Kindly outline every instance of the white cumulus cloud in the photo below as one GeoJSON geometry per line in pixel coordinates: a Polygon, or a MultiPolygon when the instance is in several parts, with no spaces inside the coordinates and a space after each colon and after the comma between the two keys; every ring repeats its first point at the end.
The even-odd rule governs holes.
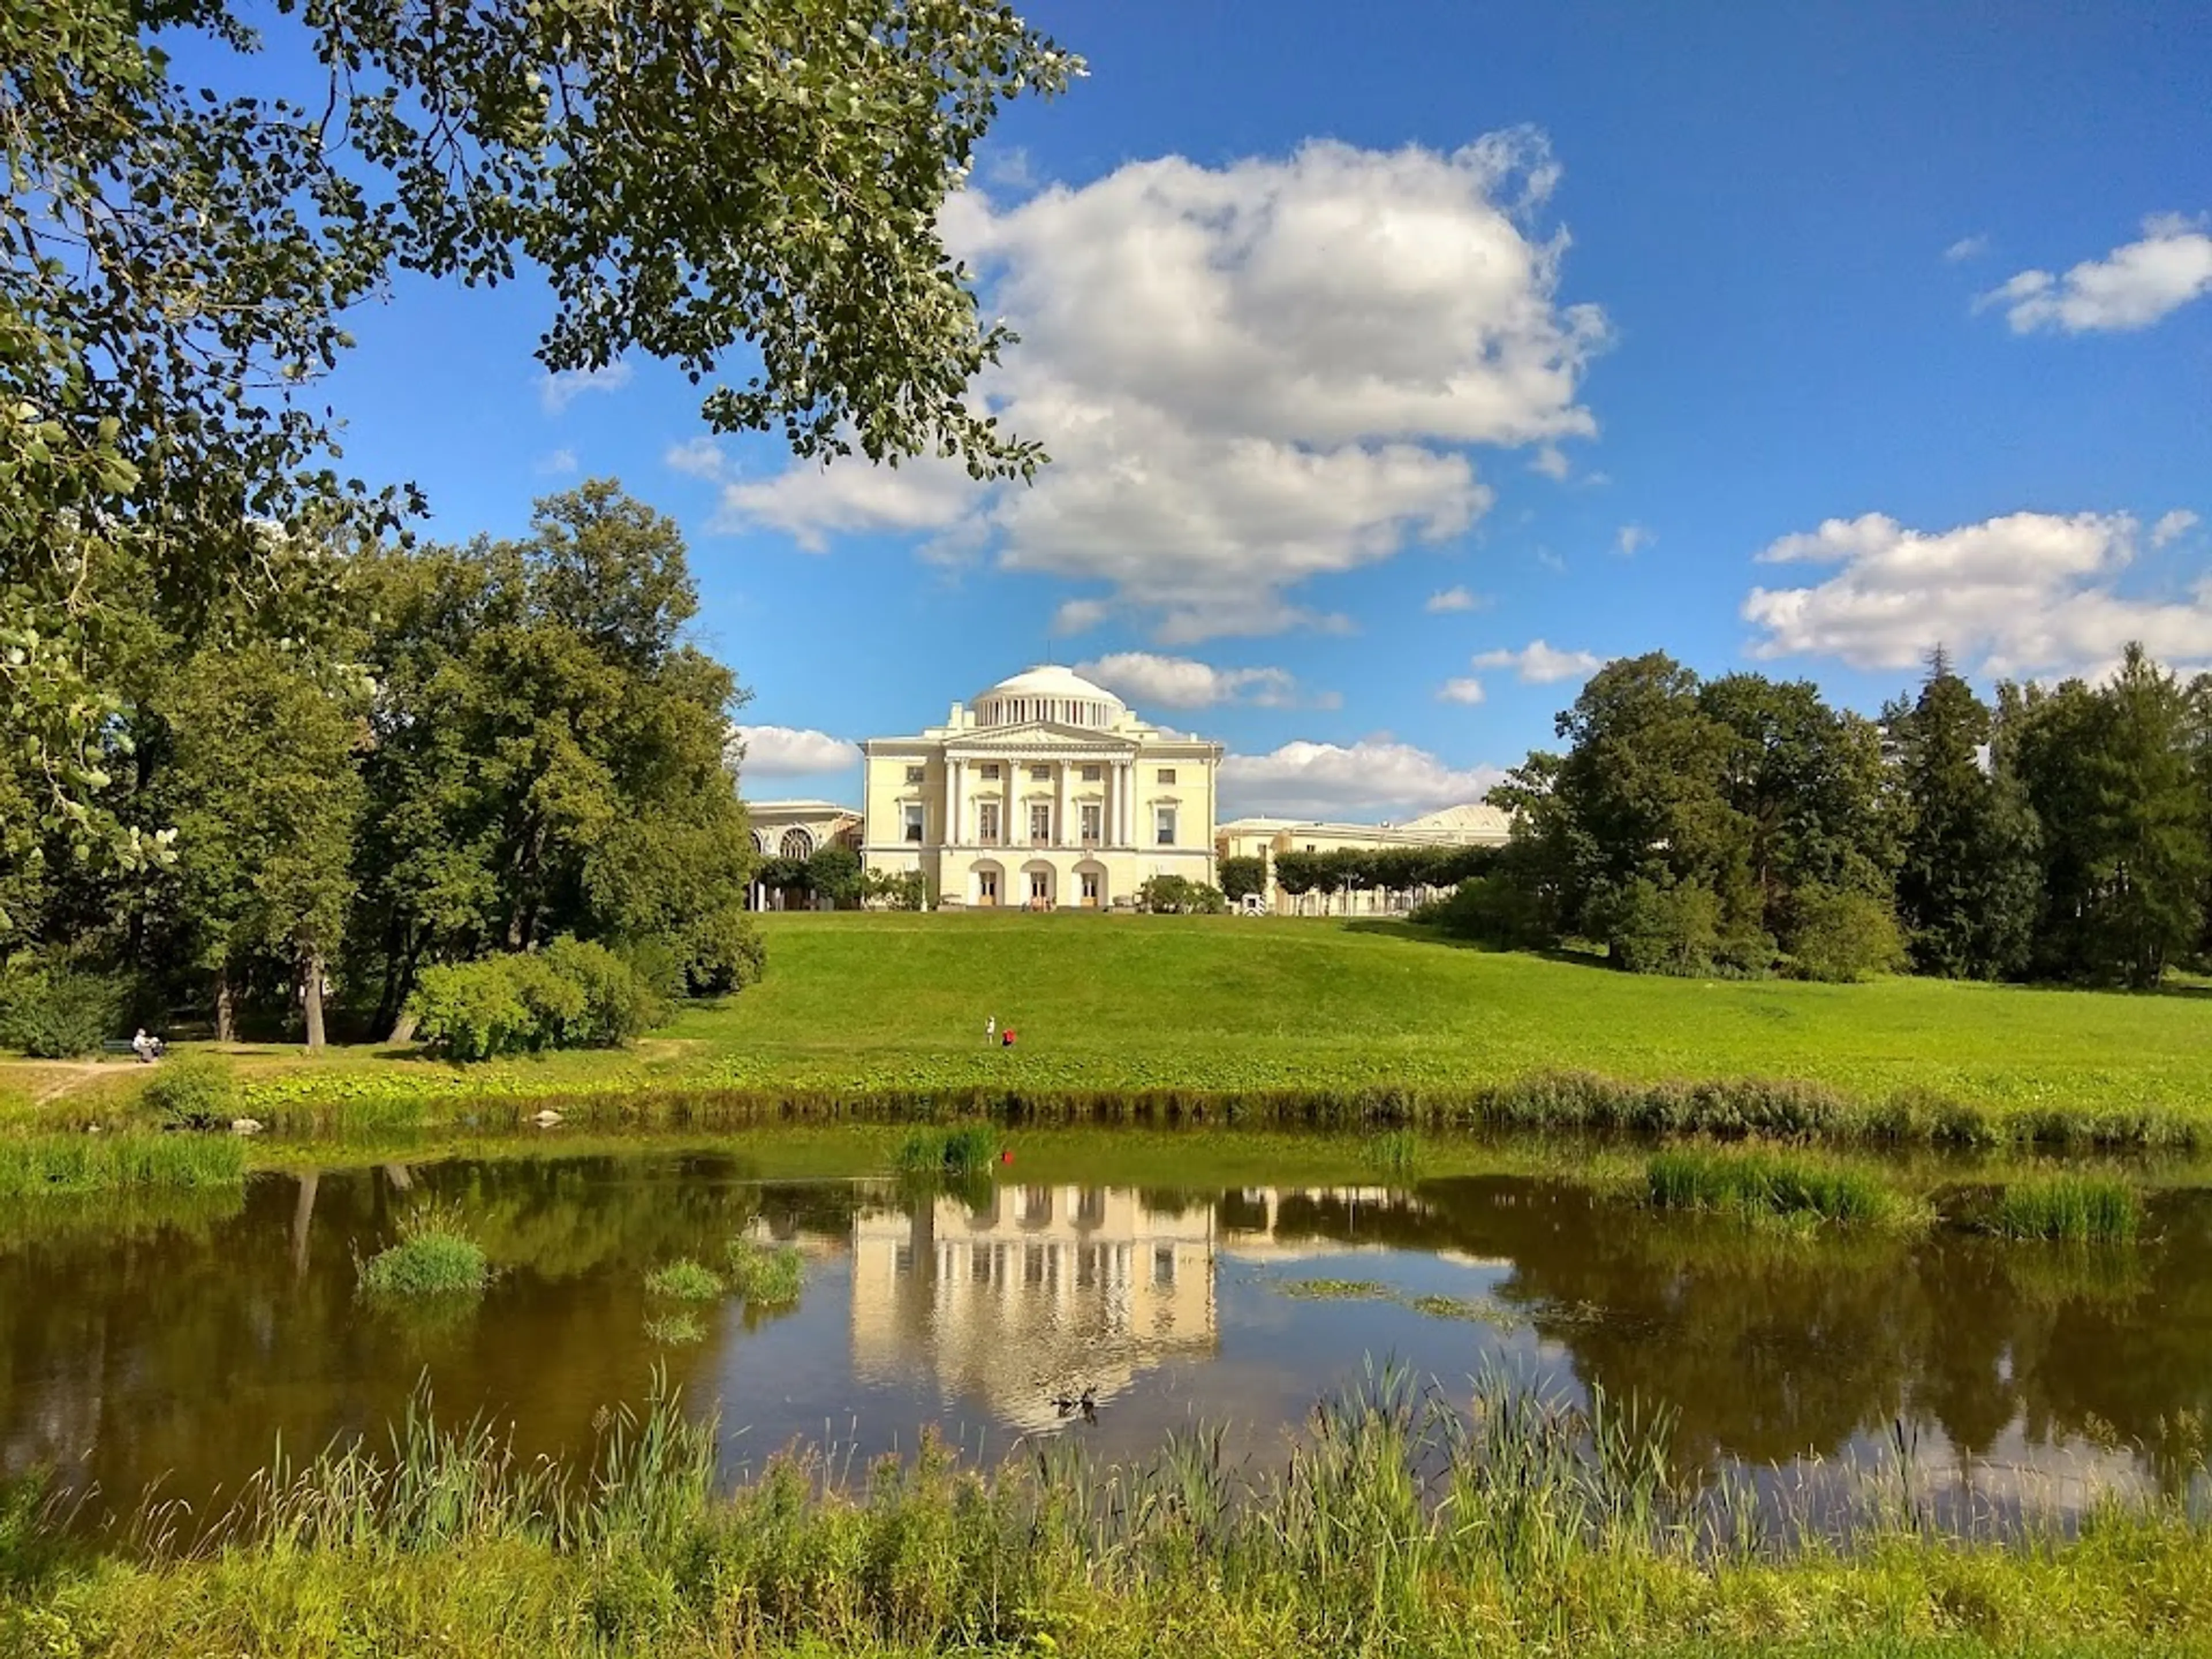
{"type": "Polygon", "coordinates": [[[630,384],[635,370],[628,361],[619,359],[602,368],[564,370],[545,375],[539,382],[539,394],[542,409],[549,415],[560,414],[580,395],[586,392],[613,392],[630,384]]]}
{"type": "Polygon", "coordinates": [[[1656,540],[1656,534],[1646,526],[1636,523],[1620,526],[1616,537],[1616,550],[1624,556],[1632,556],[1656,540]]]}
{"type": "Polygon", "coordinates": [[[2200,519],[2195,512],[2186,509],[2173,509],[2161,515],[2153,526],[2150,534],[2150,544],[2154,549],[2161,549],[2179,539],[2199,524],[2200,519]]]}
{"type": "Polygon", "coordinates": [[[1961,263],[1978,257],[1988,251],[1990,245],[1989,238],[1984,234],[1977,234],[1956,240],[1944,250],[1943,258],[1948,263],[1961,263]]]}
{"type": "Polygon", "coordinates": [[[976,486],[956,465],[928,459],[891,470],[846,463],[726,487],[725,520],[780,528],[813,547],[836,533],[895,532],[952,537],[1009,569],[1109,585],[1113,605],[1146,616],[1162,644],[1328,623],[1292,597],[1304,581],[1389,558],[1411,539],[1449,539],[1477,521],[1493,501],[1465,447],[1546,446],[1595,431],[1577,394],[1584,365],[1606,338],[1601,313],[1559,299],[1565,233],[1539,234],[1530,222],[1559,173],[1540,135],[1516,130],[1445,153],[1412,146],[1388,153],[1316,141],[1290,155],[1207,167],[1177,156],[1130,163],[1080,189],[1055,185],[1004,207],[975,189],[948,203],[942,225],[950,247],[980,273],[991,302],[1023,337],[981,392],[1006,426],[1042,441],[1054,459],[1032,485],[976,486]]]}
{"type": "Polygon", "coordinates": [[[1485,699],[1484,688],[1480,679],[1473,678],[1455,678],[1447,681],[1437,691],[1438,700],[1465,705],[1480,704],[1485,699]]]}
{"type": "Polygon", "coordinates": [[[1455,769],[1426,750],[1377,736],[1346,745],[1295,740],[1264,755],[1225,757],[1218,772],[1224,817],[1252,815],[1318,817],[1393,813],[1413,815],[1451,805],[1476,801],[1505,775],[1498,768],[1455,769]]]}
{"type": "Polygon", "coordinates": [[[574,473],[580,465],[574,450],[564,447],[554,450],[542,456],[534,463],[533,470],[538,476],[558,477],[574,473]]]}
{"type": "Polygon", "coordinates": [[[2113,249],[2106,258],[2078,263],[2060,276],[2039,269],[2022,271],[1977,301],[1977,307],[2002,307],[2015,334],[2054,328],[2069,333],[2143,329],[2212,289],[2212,235],[2180,216],[2168,215],[2145,219],[2142,239],[2113,249]]]}
{"type": "Polygon", "coordinates": [[[744,775],[763,777],[796,776],[842,771],[858,765],[862,755],[857,744],[817,730],[772,725],[739,726],[732,729],[733,745],[742,745],[742,754],[732,756],[744,775]]]}
{"type": "Polygon", "coordinates": [[[1137,652],[1113,653],[1075,665],[1075,672],[1111,690],[1134,704],[1182,708],[1198,708],[1240,702],[1265,707],[1290,707],[1302,701],[1294,675],[1280,667],[1220,668],[1193,659],[1137,652]]]}
{"type": "Polygon", "coordinates": [[[1432,594],[1425,604],[1425,611],[1431,614],[1474,611],[1486,608],[1491,602],[1487,596],[1475,593],[1464,586],[1455,586],[1432,594]]]}
{"type": "Polygon", "coordinates": [[[711,482],[722,478],[726,465],[726,459],[719,443],[710,436],[700,434],[671,446],[663,454],[664,465],[680,474],[711,482]]]}
{"type": "Polygon", "coordinates": [[[1741,613],[1761,631],[1752,647],[1756,656],[1827,655],[1863,668],[1907,668],[1940,643],[1965,664],[1995,675],[2094,671],[2118,658],[2124,644],[2136,639],[2168,662],[2199,661],[2212,655],[2212,578],[2203,579],[2189,599],[2123,597],[2116,584],[2136,553],[2138,526],[2127,514],[2063,515],[2023,512],[1935,532],[1913,530],[1881,514],[1825,522],[1816,531],[1782,538],[1758,556],[1762,562],[1836,566],[1836,574],[1812,586],[1752,590],[1741,613]]]}
{"type": "Polygon", "coordinates": [[[1602,665],[1605,659],[1586,651],[1556,649],[1540,638],[1517,650],[1496,649],[1478,653],[1471,659],[1472,666],[1482,669],[1510,669],[1524,684],[1550,684],[1586,677],[1602,665]]]}

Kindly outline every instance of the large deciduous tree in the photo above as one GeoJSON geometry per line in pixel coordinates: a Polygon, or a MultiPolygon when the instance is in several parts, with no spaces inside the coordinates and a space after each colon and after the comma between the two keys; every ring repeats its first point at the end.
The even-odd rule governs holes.
{"type": "MultiPolygon", "coordinates": [[[[341,473],[334,415],[311,392],[349,343],[346,315],[403,270],[477,284],[507,280],[525,259],[545,274],[554,305],[538,355],[548,372],[599,370],[634,349],[671,362],[706,386],[702,413],[714,428],[779,430],[801,454],[954,455],[978,475],[1026,474],[1041,458],[969,392],[1009,337],[981,320],[967,278],[937,235],[937,212],[1007,98],[1060,87],[1079,65],[994,0],[285,0],[252,16],[225,0],[65,0],[0,8],[0,691],[11,831],[0,855],[21,866],[58,841],[123,869],[166,855],[154,825],[117,806],[111,787],[130,761],[133,707],[240,595],[282,614],[278,635],[303,638],[322,614],[312,582],[269,560],[263,524],[328,539],[373,540],[422,505],[407,488],[378,488],[341,473]],[[276,73],[308,65],[280,98],[251,88],[264,27],[276,38],[276,73]]],[[[17,884],[0,879],[1,929],[23,928],[17,884]]]]}

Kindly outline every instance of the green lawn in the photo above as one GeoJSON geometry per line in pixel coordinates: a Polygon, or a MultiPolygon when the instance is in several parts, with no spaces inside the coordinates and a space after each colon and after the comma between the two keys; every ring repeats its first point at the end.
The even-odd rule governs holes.
{"type": "MultiPolygon", "coordinates": [[[[2143,996],[1898,979],[1857,986],[1667,980],[1618,975],[1592,963],[1466,949],[1401,924],[1286,919],[842,914],[764,916],[770,960],[767,979],[735,999],[692,1006],[633,1052],[567,1054],[465,1068],[366,1045],[307,1061],[295,1048],[240,1051],[243,1109],[294,1127],[333,1127],[381,1101],[469,1103],[576,1093],[631,1099],[653,1090],[722,1090],[834,1106],[870,1097],[894,1108],[919,1096],[1043,1097],[1135,1091],[1280,1096],[1294,1091],[1370,1098],[1386,1091],[1447,1103],[1544,1074],[1591,1073],[1633,1085],[1761,1079],[1803,1081],[1873,1106],[1910,1093],[1976,1107],[1987,1118],[2044,1113],[2047,1121],[2103,1120],[2112,1140],[2137,1139],[2131,1118],[2189,1126],[2191,1139],[2212,1137],[2212,989],[2197,983],[2143,996]],[[1011,1051],[985,1042],[986,1018],[1018,1031],[1011,1051]]],[[[20,1100],[0,1116],[15,1124],[110,1114],[137,1086],[143,1068],[109,1066],[48,1085],[0,1062],[0,1093],[13,1084],[20,1100]]]]}
{"type": "Polygon", "coordinates": [[[1896,979],[1856,986],[1670,980],[1620,975],[1590,963],[1462,948],[1395,924],[1247,918],[800,915],[768,917],[769,978],[729,1003],[687,1011],[672,1033],[722,1057],[717,1069],[732,1081],[838,1085],[1003,1079],[1026,1086],[1148,1086],[1230,1089],[1455,1085],[1504,1081],[1534,1073],[1585,1069],[1632,1080],[1755,1077],[1815,1079],[1868,1098],[1917,1087],[1996,1105],[2212,1110],[2212,995],[2196,987],[2149,997],[1896,979]],[[983,1022],[992,1015],[1019,1033],[1012,1053],[987,1048],[983,1022]]]}

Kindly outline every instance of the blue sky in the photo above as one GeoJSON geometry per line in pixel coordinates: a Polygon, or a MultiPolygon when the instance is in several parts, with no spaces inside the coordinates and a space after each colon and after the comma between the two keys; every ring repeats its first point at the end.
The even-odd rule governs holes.
{"type": "Polygon", "coordinates": [[[441,536],[520,531],[534,495],[608,474],[684,526],[704,598],[699,633],[754,691],[751,794],[856,794],[850,739],[909,730],[1032,660],[1092,663],[1144,712],[1227,743],[1229,808],[1389,817],[1466,798],[1550,732],[1583,674],[1607,657],[1662,647],[1708,674],[1745,666],[1816,678],[1838,699],[1872,713],[1939,637],[1981,678],[2097,671],[2136,636],[2178,665],[2212,662],[2212,12],[2183,5],[1276,4],[1121,3],[1030,9],[1091,70],[1066,98],[1010,112],[946,229],[1025,337],[986,392],[1057,459],[1035,489],[982,494],[935,469],[795,468],[769,440],[710,438],[680,377],[643,360],[589,383],[549,384],[530,356],[546,307],[532,283],[488,295],[410,283],[359,322],[360,349],[331,382],[358,471],[424,485],[441,536]]]}

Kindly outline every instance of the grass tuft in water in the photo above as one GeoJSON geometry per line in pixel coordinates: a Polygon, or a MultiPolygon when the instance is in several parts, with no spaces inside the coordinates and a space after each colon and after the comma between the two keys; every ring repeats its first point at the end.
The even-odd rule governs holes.
{"type": "Polygon", "coordinates": [[[1001,1139],[1000,1133],[991,1124],[972,1123],[948,1129],[933,1127],[915,1129],[904,1139],[895,1156],[895,1165],[902,1174],[921,1176],[942,1176],[956,1179],[968,1178],[988,1173],[998,1158],[1001,1139]]]}
{"type": "Polygon", "coordinates": [[[374,1297],[458,1297],[480,1292],[489,1280],[489,1259],[482,1246],[467,1232],[458,1209],[429,1203],[413,1211],[400,1222],[398,1242],[359,1265],[359,1285],[362,1293],[374,1297]]]}
{"type": "Polygon", "coordinates": [[[2116,1177],[2070,1171],[2055,1171],[2009,1182],[1997,1198],[1991,1225],[2001,1237],[2014,1239],[2044,1239],[2080,1243],[2132,1242],[2140,1231],[2142,1214],[2142,1199],[2128,1183],[2116,1177]]]}
{"type": "Polygon", "coordinates": [[[1329,1300],[1368,1298],[1386,1299],[1391,1295],[1387,1287],[1376,1281],[1320,1278],[1274,1279],[1272,1285],[1278,1294],[1297,1300],[1329,1300]]]}
{"type": "Polygon", "coordinates": [[[650,1272],[645,1279],[647,1293],[655,1297],[681,1301],[704,1302],[720,1298],[726,1288],[721,1277],[697,1261],[687,1257],[676,1260],[650,1272]]]}
{"type": "Polygon", "coordinates": [[[1925,1207],[1891,1186],[1872,1170],[1820,1155],[1761,1147],[1685,1146],[1654,1153],[1645,1163],[1646,1200],[1656,1209],[1732,1214],[1751,1221],[1799,1220],[1895,1225],[1926,1218],[1925,1207]]]}
{"type": "Polygon", "coordinates": [[[805,1281],[804,1262],[798,1250],[788,1245],[771,1248],[742,1237],[732,1240],[727,1251],[731,1285],[742,1298],[750,1304],[769,1306],[785,1306],[799,1300],[805,1281]]]}
{"type": "Polygon", "coordinates": [[[647,1340],[662,1346],[684,1346],[695,1345],[703,1340],[707,1334],[705,1324],[697,1315],[686,1310],[647,1318],[643,1329],[647,1340]]]}
{"type": "Polygon", "coordinates": [[[1409,1180],[1418,1175],[1424,1162],[1424,1151],[1419,1136],[1409,1128],[1400,1128],[1376,1134],[1368,1140],[1364,1150],[1368,1165],[1387,1178],[1401,1181],[1409,1180]]]}

